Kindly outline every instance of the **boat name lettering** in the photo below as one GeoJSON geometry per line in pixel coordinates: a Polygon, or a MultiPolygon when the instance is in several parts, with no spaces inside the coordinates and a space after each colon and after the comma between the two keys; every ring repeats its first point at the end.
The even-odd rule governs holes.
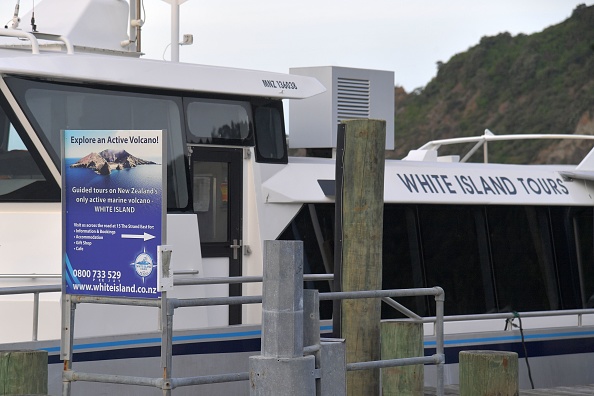
{"type": "Polygon", "coordinates": [[[270,80],[262,80],[263,86],[267,88],[294,89],[292,90],[298,89],[297,84],[296,86],[295,82],[290,81],[270,80]]]}
{"type": "Polygon", "coordinates": [[[440,174],[404,174],[398,173],[397,175],[402,183],[410,193],[451,194],[486,195],[516,195],[519,193],[524,193],[530,195],[568,195],[569,191],[561,178],[521,177],[511,178],[503,176],[483,176],[457,175],[453,176],[440,174]]]}

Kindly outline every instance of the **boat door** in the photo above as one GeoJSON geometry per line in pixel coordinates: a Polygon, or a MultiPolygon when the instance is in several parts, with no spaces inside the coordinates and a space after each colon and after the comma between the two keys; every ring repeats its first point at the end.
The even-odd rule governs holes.
{"type": "MultiPolygon", "coordinates": [[[[203,258],[215,258],[215,260],[204,260],[205,264],[218,266],[213,272],[225,276],[240,276],[242,272],[242,234],[242,168],[243,150],[239,148],[228,148],[191,146],[191,163],[193,198],[193,210],[197,215],[200,235],[201,249],[203,258]]],[[[231,305],[229,309],[229,324],[241,324],[241,305],[231,305]]],[[[241,284],[231,284],[229,288],[229,296],[241,296],[241,284]]]]}

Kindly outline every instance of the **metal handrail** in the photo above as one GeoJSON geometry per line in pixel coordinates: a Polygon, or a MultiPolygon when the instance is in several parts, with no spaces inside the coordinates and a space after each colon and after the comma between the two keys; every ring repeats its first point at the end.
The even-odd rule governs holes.
{"type": "Polygon", "coordinates": [[[62,42],[66,49],[66,53],[70,55],[74,53],[74,48],[72,44],[69,39],[63,36],[59,35],[49,34],[45,33],[35,32],[30,33],[19,30],[13,29],[0,29],[0,36],[12,37],[29,40],[31,44],[31,48],[32,54],[36,55],[40,54],[39,47],[38,39],[62,42]]]}
{"type": "Polygon", "coordinates": [[[30,41],[31,45],[32,54],[37,55],[39,54],[39,45],[36,37],[32,33],[28,33],[20,30],[8,29],[0,29],[0,36],[15,37],[15,38],[26,39],[30,41]]]}
{"type": "Polygon", "coordinates": [[[33,312],[32,335],[32,341],[38,341],[39,306],[39,295],[42,293],[48,293],[61,292],[61,285],[40,285],[38,286],[5,287],[0,289],[0,295],[10,295],[29,294],[33,294],[33,312]]]}
{"type": "MultiPolygon", "coordinates": [[[[53,285],[38,285],[34,286],[0,287],[0,296],[5,295],[33,294],[33,312],[32,335],[32,341],[38,341],[39,307],[39,294],[44,293],[48,293],[61,292],[61,284],[53,285]]],[[[263,276],[256,276],[248,277],[244,276],[242,277],[199,278],[174,278],[174,285],[204,285],[221,284],[244,283],[262,282],[263,276]]],[[[18,279],[21,278],[60,278],[61,274],[1,274],[0,278],[18,279]]],[[[304,281],[316,281],[331,280],[334,278],[333,274],[309,274],[304,276],[304,281]]],[[[181,271],[180,275],[186,275],[198,273],[193,271],[190,273],[181,271]]]]}
{"type": "Polygon", "coordinates": [[[438,149],[443,145],[461,144],[465,143],[480,142],[499,141],[522,140],[538,140],[557,139],[580,140],[594,140],[594,135],[568,134],[537,134],[495,135],[486,129],[483,135],[467,137],[443,139],[439,139],[428,142],[419,148],[420,150],[433,149],[438,149]]]}
{"type": "MultiPolygon", "coordinates": [[[[54,293],[62,291],[62,286],[58,284],[56,285],[22,286],[12,287],[0,287],[0,296],[24,294],[34,294],[33,316],[34,329],[32,339],[37,342],[37,332],[35,329],[39,319],[39,294],[46,293],[54,293]]],[[[190,278],[174,279],[174,285],[186,286],[191,285],[209,285],[213,284],[262,282],[262,276],[239,276],[237,277],[205,278],[190,279],[190,278]]],[[[594,308],[585,308],[583,309],[577,309],[545,311],[520,312],[521,318],[532,318],[558,316],[571,316],[576,315],[578,320],[577,326],[581,328],[583,315],[594,315],[594,308]]],[[[476,320],[503,319],[510,319],[514,318],[514,313],[510,312],[501,312],[497,313],[462,315],[454,315],[444,316],[444,322],[456,322],[476,320]]],[[[410,318],[401,320],[419,321],[423,323],[435,323],[437,317],[433,316],[420,317],[390,298],[391,297],[379,296],[384,302],[391,306],[410,318]]],[[[303,275],[304,281],[310,281],[333,280],[333,274],[309,274],[303,275]]],[[[320,293],[321,299],[330,299],[331,293],[320,293]]],[[[243,301],[238,297],[240,300],[236,304],[249,303],[249,301],[243,301]]]]}
{"type": "MultiPolygon", "coordinates": [[[[34,294],[33,321],[33,329],[32,340],[37,341],[37,330],[39,306],[39,294],[48,293],[61,292],[61,284],[54,285],[45,285],[10,287],[0,287],[0,296],[5,295],[34,294]]],[[[262,276],[254,276],[252,277],[232,277],[210,278],[201,278],[193,279],[189,278],[175,279],[173,285],[203,285],[233,283],[238,283],[243,281],[245,283],[262,281],[262,276]]],[[[576,315],[578,320],[577,326],[581,328],[583,315],[594,315],[594,308],[592,309],[581,309],[525,312],[519,313],[522,318],[530,318],[560,316],[571,316],[576,315]]],[[[510,319],[514,318],[514,313],[497,313],[444,316],[444,322],[503,319],[510,319]]],[[[410,319],[400,319],[404,321],[408,320],[417,321],[424,323],[436,323],[436,317],[420,317],[390,298],[383,295],[377,297],[381,298],[384,302],[393,307],[408,317],[410,319]]],[[[304,276],[304,281],[310,281],[333,280],[333,274],[309,274],[304,276]]],[[[254,296],[244,296],[242,297],[227,297],[238,299],[233,303],[240,304],[253,303],[254,296]]],[[[321,299],[331,299],[332,293],[321,293],[321,299]]]]}
{"type": "MultiPolygon", "coordinates": [[[[436,353],[431,356],[348,363],[346,367],[346,371],[364,370],[378,368],[422,364],[437,364],[437,391],[439,396],[443,395],[444,386],[443,375],[445,361],[443,316],[444,310],[444,290],[438,286],[433,288],[399,289],[319,293],[319,301],[330,300],[402,297],[435,295],[436,307],[436,353]]],[[[80,373],[69,369],[64,371],[64,378],[70,381],[78,381],[99,382],[148,386],[156,387],[165,390],[170,390],[178,387],[221,382],[240,381],[250,378],[248,373],[231,373],[220,375],[201,376],[178,378],[154,378],[86,373],[80,373]]],[[[228,305],[258,303],[262,303],[262,296],[237,296],[206,298],[168,298],[164,300],[131,299],[114,297],[105,297],[78,295],[69,295],[72,304],[87,303],[128,305],[138,305],[158,307],[165,311],[165,317],[173,319],[173,312],[176,308],[221,305],[228,305]]],[[[165,343],[171,345],[172,332],[168,330],[165,343]]],[[[303,353],[311,353],[311,347],[305,346],[303,353]]],[[[234,281],[242,277],[232,277],[234,281]]],[[[251,280],[255,277],[247,277],[251,280]]]]}
{"type": "Polygon", "coordinates": [[[56,284],[54,285],[43,285],[29,286],[7,287],[0,287],[0,295],[12,295],[25,294],[44,293],[61,292],[61,284],[56,284]]]}
{"type": "MultiPolygon", "coordinates": [[[[62,274],[59,273],[55,274],[33,273],[17,273],[13,274],[0,274],[0,279],[31,279],[52,278],[62,278],[62,274]]],[[[199,274],[199,270],[181,270],[175,271],[173,273],[174,276],[195,275],[199,274]]],[[[205,277],[200,279],[206,279],[205,277]]]]}
{"type": "Polygon", "coordinates": [[[492,141],[532,140],[548,140],[552,139],[571,140],[594,140],[594,135],[566,134],[527,134],[505,135],[496,135],[487,129],[486,128],[483,135],[457,138],[441,139],[429,141],[419,148],[419,150],[437,150],[443,145],[447,145],[471,143],[477,143],[472,148],[459,162],[466,162],[481,146],[485,146],[484,161],[486,164],[488,161],[487,142],[492,141]]]}
{"type": "Polygon", "coordinates": [[[45,274],[29,273],[27,274],[0,274],[0,279],[33,279],[50,278],[54,279],[56,278],[60,278],[63,276],[60,274],[45,274]]]}

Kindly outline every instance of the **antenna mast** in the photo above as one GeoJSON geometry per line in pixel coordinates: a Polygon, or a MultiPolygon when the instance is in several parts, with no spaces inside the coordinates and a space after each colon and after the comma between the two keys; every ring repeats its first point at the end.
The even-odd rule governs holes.
{"type": "Polygon", "coordinates": [[[162,0],[172,5],[171,6],[171,62],[179,62],[179,48],[180,44],[179,40],[180,20],[179,6],[188,0],[162,0]]]}
{"type": "MultiPolygon", "coordinates": [[[[17,0],[16,3],[14,12],[11,24],[11,28],[13,29],[17,29],[19,25],[20,21],[19,15],[20,1],[21,0],[17,0]]],[[[8,28],[8,26],[5,26],[5,28],[8,28]]]]}

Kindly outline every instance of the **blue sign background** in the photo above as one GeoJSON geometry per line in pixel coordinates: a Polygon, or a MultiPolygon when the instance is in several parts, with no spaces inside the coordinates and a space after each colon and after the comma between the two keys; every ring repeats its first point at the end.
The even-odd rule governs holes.
{"type": "Polygon", "coordinates": [[[157,247],[163,243],[162,231],[166,205],[164,201],[164,134],[160,131],[94,131],[66,130],[64,136],[62,173],[63,177],[64,275],[65,293],[138,298],[156,298],[161,295],[157,291],[157,247]],[[105,169],[106,162],[110,169],[109,175],[105,169]]]}

